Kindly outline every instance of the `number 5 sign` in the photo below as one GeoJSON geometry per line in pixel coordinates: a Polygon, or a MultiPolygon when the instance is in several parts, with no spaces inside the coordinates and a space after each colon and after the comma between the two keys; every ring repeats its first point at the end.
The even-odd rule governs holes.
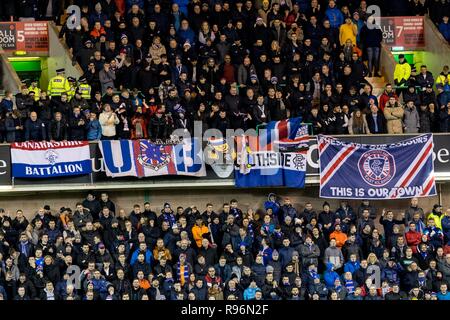
{"type": "Polygon", "coordinates": [[[6,51],[13,51],[42,52],[48,52],[49,46],[48,26],[47,22],[0,22],[0,47],[6,51]]]}

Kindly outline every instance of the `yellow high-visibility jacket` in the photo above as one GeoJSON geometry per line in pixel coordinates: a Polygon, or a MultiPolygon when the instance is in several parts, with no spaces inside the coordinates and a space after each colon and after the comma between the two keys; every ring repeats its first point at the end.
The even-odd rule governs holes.
{"type": "Polygon", "coordinates": [[[68,80],[64,77],[60,75],[58,75],[50,79],[48,86],[48,92],[49,96],[61,96],[62,93],[68,93],[70,90],[70,85],[68,80]]]}
{"type": "Polygon", "coordinates": [[[400,83],[402,79],[406,80],[410,80],[409,79],[411,75],[411,66],[406,62],[405,62],[402,64],[398,63],[395,68],[394,75],[394,80],[396,80],[400,83]]]}

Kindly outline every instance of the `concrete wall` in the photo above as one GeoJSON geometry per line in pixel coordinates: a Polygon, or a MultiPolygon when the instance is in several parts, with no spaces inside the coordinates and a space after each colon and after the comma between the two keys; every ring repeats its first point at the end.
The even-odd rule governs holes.
{"type": "MultiPolygon", "coordinates": [[[[130,212],[135,202],[143,205],[144,201],[149,201],[156,212],[160,211],[165,202],[169,202],[174,209],[178,206],[185,207],[195,205],[202,211],[205,207],[206,203],[211,202],[215,210],[219,211],[223,203],[235,198],[239,201],[239,205],[244,211],[251,207],[255,210],[262,208],[269,192],[274,192],[283,197],[289,197],[296,208],[303,209],[305,202],[310,201],[317,210],[321,207],[325,199],[318,198],[318,187],[310,187],[303,190],[273,189],[265,189],[239,190],[231,188],[214,190],[208,189],[201,189],[151,190],[109,191],[110,197],[118,207],[130,212]]],[[[58,193],[26,193],[19,195],[10,195],[0,196],[0,207],[14,214],[17,209],[22,209],[27,217],[31,217],[38,208],[48,204],[54,212],[63,206],[73,208],[77,202],[85,198],[85,192],[60,192],[58,193]]],[[[378,201],[373,203],[381,210],[385,207],[398,212],[403,211],[408,204],[410,200],[395,200],[393,201],[378,201]]],[[[431,210],[434,203],[440,202],[439,197],[421,198],[420,203],[424,210],[431,210]]],[[[442,205],[450,207],[450,184],[442,185],[442,205]]],[[[339,200],[328,200],[334,210],[339,206],[339,200]]],[[[359,205],[360,201],[349,201],[354,208],[359,205]]]]}
{"type": "Polygon", "coordinates": [[[10,64],[4,51],[0,47],[0,78],[1,84],[0,88],[3,90],[8,90],[13,92],[14,94],[19,92],[20,88],[21,82],[17,74],[10,64]]]}
{"type": "Polygon", "coordinates": [[[392,83],[393,85],[394,79],[394,72],[396,63],[394,57],[389,49],[390,48],[383,44],[382,45],[380,57],[380,71],[384,78],[387,83],[392,83]]]}
{"type": "Polygon", "coordinates": [[[56,69],[65,68],[66,72],[66,76],[70,76],[78,78],[84,73],[77,63],[74,67],[72,64],[71,55],[68,48],[63,41],[58,38],[59,31],[53,22],[48,22],[49,28],[49,42],[50,46],[48,59],[42,59],[47,61],[42,65],[42,73],[41,84],[44,88],[47,87],[49,79],[56,75],[56,69]]]}

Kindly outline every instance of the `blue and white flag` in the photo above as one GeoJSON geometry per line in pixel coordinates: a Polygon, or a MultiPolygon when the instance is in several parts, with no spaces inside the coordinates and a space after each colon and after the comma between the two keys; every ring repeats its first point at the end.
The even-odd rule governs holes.
{"type": "Polygon", "coordinates": [[[114,177],[121,177],[128,176],[143,177],[167,175],[205,176],[206,174],[201,143],[196,139],[184,139],[181,143],[173,144],[155,144],[148,140],[106,140],[100,141],[99,145],[104,161],[107,176],[114,177]]]}
{"type": "Polygon", "coordinates": [[[64,176],[79,175],[84,175],[92,173],[92,163],[90,158],[89,143],[85,141],[49,142],[44,141],[40,142],[34,142],[12,143],[11,148],[12,176],[16,178],[48,178],[64,176]]]}
{"type": "Polygon", "coordinates": [[[303,188],[305,183],[307,154],[309,137],[307,130],[307,126],[301,124],[301,118],[295,118],[276,122],[272,122],[266,127],[269,131],[260,131],[258,136],[241,136],[236,138],[237,152],[237,164],[235,168],[235,186],[241,188],[279,186],[284,186],[294,188],[303,188]]]}
{"type": "Polygon", "coordinates": [[[436,195],[433,159],[433,134],[425,134],[414,138],[387,145],[369,145],[349,143],[327,136],[319,135],[318,140],[320,175],[320,196],[326,198],[353,199],[396,199],[432,196],[436,195]]]}
{"type": "Polygon", "coordinates": [[[303,136],[308,135],[308,128],[306,125],[302,125],[302,118],[300,117],[274,121],[269,122],[266,126],[260,129],[258,134],[259,136],[259,150],[273,150],[275,144],[281,140],[285,140],[288,139],[292,140],[303,136]]]}

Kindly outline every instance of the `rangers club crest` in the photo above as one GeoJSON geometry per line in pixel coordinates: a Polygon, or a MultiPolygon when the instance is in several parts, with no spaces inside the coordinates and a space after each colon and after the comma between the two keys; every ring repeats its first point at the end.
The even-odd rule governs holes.
{"type": "Polygon", "coordinates": [[[56,162],[58,158],[58,154],[55,150],[51,149],[50,149],[45,152],[45,159],[52,165],[54,165],[56,162]]]}
{"type": "Polygon", "coordinates": [[[166,151],[165,146],[153,144],[149,141],[143,140],[139,142],[140,148],[140,153],[138,156],[138,160],[142,165],[151,169],[157,171],[164,167],[168,165],[170,161],[170,153],[166,151]]]}
{"type": "Polygon", "coordinates": [[[361,175],[364,180],[371,186],[380,187],[385,185],[391,181],[395,174],[395,164],[393,156],[388,152],[384,150],[371,150],[362,154],[358,162],[358,168],[361,175]]]}

